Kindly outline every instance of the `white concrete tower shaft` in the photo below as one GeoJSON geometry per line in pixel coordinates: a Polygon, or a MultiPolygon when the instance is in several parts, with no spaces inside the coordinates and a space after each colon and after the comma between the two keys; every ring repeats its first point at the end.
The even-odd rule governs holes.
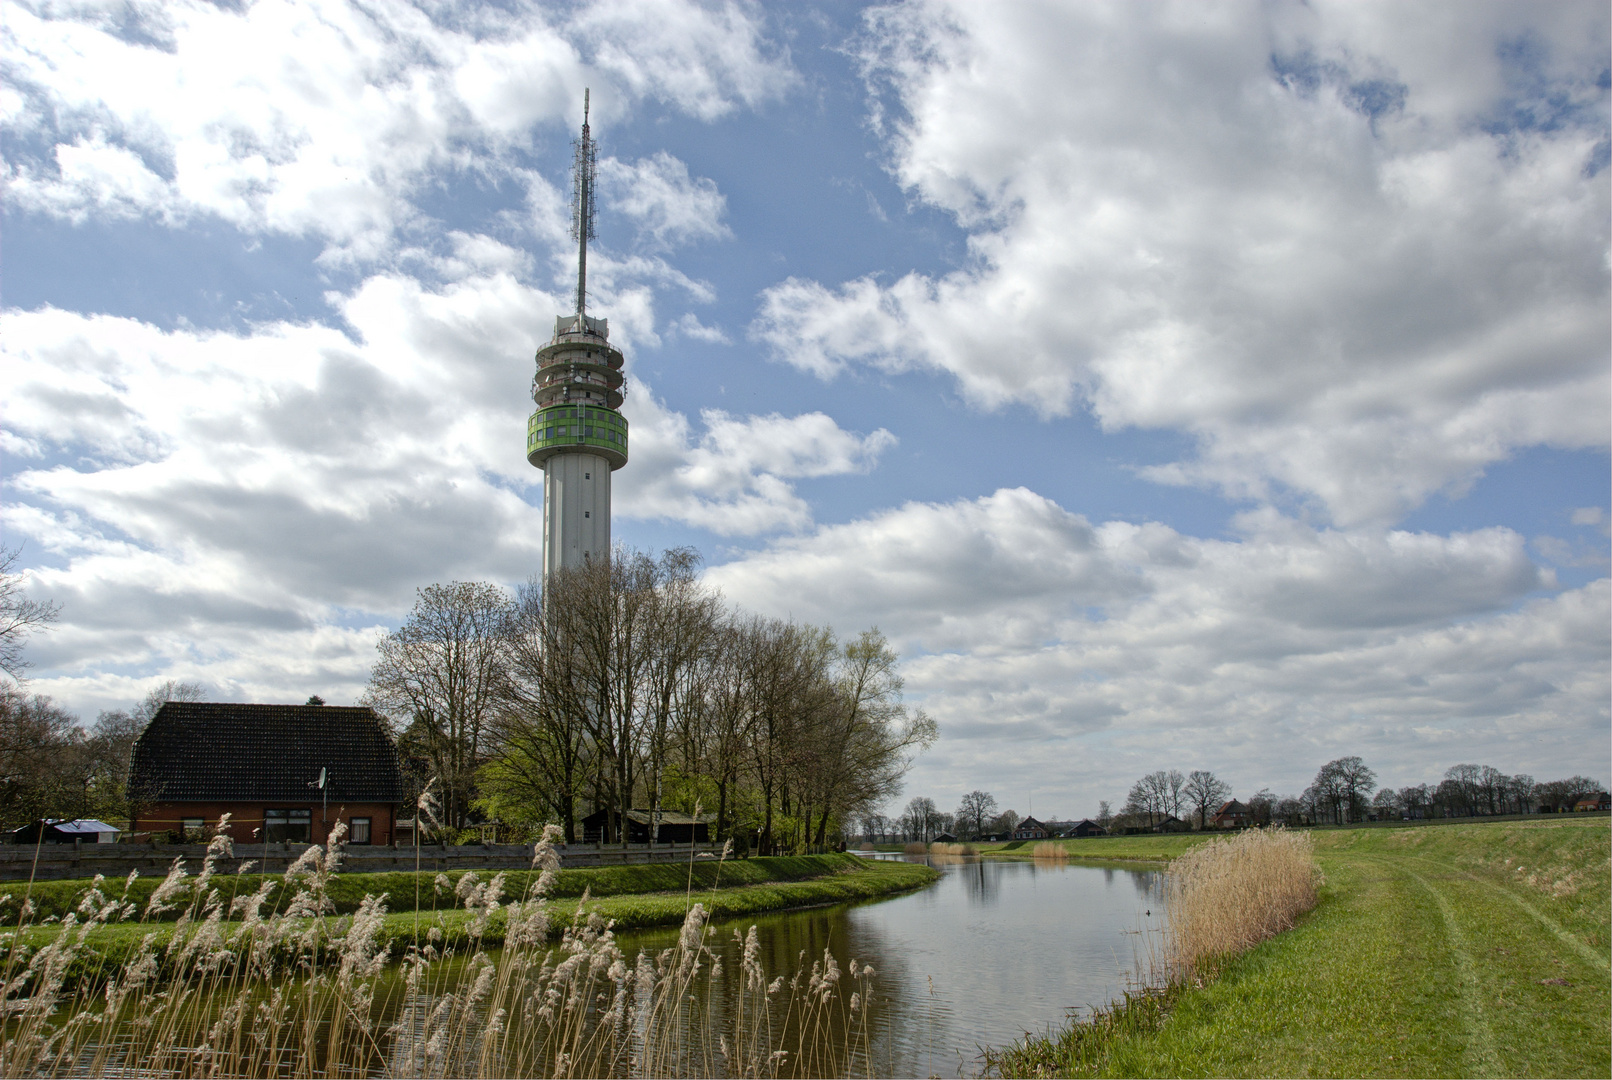
{"type": "Polygon", "coordinates": [[[552,340],[537,351],[532,393],[538,409],[528,420],[527,460],[544,471],[543,576],[609,555],[611,547],[611,473],[627,464],[628,426],[619,409],[625,395],[622,353],[608,343],[608,321],[586,316],[586,245],[594,236],[594,178],[596,155],[588,121],[589,101],[585,91],[584,121],[574,160],[572,236],[579,243],[575,315],[557,317],[552,340]]]}

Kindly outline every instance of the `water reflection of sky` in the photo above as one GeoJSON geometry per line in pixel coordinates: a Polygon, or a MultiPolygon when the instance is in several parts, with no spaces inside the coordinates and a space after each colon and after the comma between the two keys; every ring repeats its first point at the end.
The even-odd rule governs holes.
{"type": "MultiPolygon", "coordinates": [[[[998,1045],[1061,1022],[1070,1009],[1103,1004],[1120,994],[1145,944],[1137,931],[1162,924],[1157,871],[1091,867],[1052,862],[961,860],[941,862],[942,878],[932,888],[872,904],[783,914],[757,919],[769,973],[786,975],[830,948],[842,966],[852,957],[877,969],[874,1005],[873,1073],[886,1076],[972,1073],[979,1046],[998,1045]]],[[[624,950],[664,947],[667,934],[623,935],[624,950]]],[[[714,946],[727,935],[712,934],[714,946]]]]}

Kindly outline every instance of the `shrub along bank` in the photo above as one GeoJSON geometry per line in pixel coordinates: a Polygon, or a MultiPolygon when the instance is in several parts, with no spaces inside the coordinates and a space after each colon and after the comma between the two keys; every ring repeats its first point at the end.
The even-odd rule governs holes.
{"type": "Polygon", "coordinates": [[[1612,1074],[1612,1040],[1607,1023],[1612,996],[1608,957],[1612,941],[1612,839],[1607,820],[1556,819],[1411,829],[1339,829],[1312,834],[1325,882],[1316,908],[1292,929],[1241,954],[1218,959],[1193,979],[1138,995],[1049,1037],[1025,1041],[987,1055],[988,1066],[999,1075],[1194,1076],[1604,1076],[1612,1074]]]}

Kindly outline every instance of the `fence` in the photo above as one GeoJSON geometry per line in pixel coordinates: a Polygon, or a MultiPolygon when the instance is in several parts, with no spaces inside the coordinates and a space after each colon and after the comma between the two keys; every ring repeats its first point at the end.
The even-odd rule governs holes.
{"type": "MultiPolygon", "coordinates": [[[[0,881],[75,879],[102,875],[112,880],[138,870],[141,876],[165,876],[175,857],[182,857],[192,872],[199,867],[208,847],[202,844],[87,844],[0,845],[0,881]]],[[[513,870],[530,868],[534,852],[531,845],[474,845],[349,846],[344,849],[341,872],[350,873],[413,871],[417,864],[424,871],[513,870]]],[[[571,844],[558,847],[563,868],[687,861],[702,854],[716,856],[721,845],[705,844],[571,844]]],[[[308,844],[236,844],[234,857],[219,860],[218,873],[234,873],[243,861],[253,861],[252,872],[282,873],[308,848],[308,844]]]]}

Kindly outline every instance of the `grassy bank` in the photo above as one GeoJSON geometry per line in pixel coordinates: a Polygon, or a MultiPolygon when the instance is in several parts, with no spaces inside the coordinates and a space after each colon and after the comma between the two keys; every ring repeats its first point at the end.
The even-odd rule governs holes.
{"type": "MultiPolygon", "coordinates": [[[[682,924],[691,903],[703,904],[710,920],[738,919],[774,911],[852,903],[922,888],[940,877],[939,871],[905,862],[879,862],[842,853],[726,862],[696,861],[693,867],[667,864],[561,870],[545,907],[551,925],[569,924],[581,907],[585,917],[595,913],[621,930],[682,924]]],[[[357,910],[365,892],[396,898],[375,937],[394,955],[434,927],[443,946],[466,946],[474,915],[455,907],[455,892],[437,887],[432,874],[421,874],[418,912],[414,906],[414,874],[364,874],[329,880],[329,892],[339,907],[338,916],[307,920],[333,941],[348,930],[345,915],[357,910]]],[[[163,949],[175,927],[171,922],[118,922],[99,926],[75,961],[70,982],[99,976],[119,968],[150,934],[157,949],[163,949]]],[[[503,912],[495,910],[478,937],[480,945],[494,949],[506,940],[503,912]]],[[[255,874],[213,879],[224,894],[250,895],[255,874]]],[[[53,903],[67,904],[83,895],[90,882],[47,882],[67,888],[52,892],[53,903]]],[[[36,925],[23,936],[28,946],[44,946],[61,932],[52,925],[36,925]]],[[[505,897],[520,898],[536,875],[505,874],[505,897]]],[[[242,924],[227,920],[218,926],[227,941],[242,924]]],[[[455,884],[464,874],[450,874],[455,884]]]]}
{"type": "MultiPolygon", "coordinates": [[[[1612,1044],[1607,1021],[1612,1002],[1608,957],[1612,916],[1612,837],[1606,820],[1559,819],[1407,829],[1338,829],[1313,834],[1325,881],[1318,906],[1293,929],[1215,966],[1202,986],[1180,986],[1124,1004],[1088,1023],[1021,1044],[995,1058],[997,1070],[1008,1075],[1200,1076],[1605,1076],[1612,1072],[1612,1044]]],[[[1178,841],[1185,837],[1119,839],[1178,841]]]]}
{"type": "MultiPolygon", "coordinates": [[[[849,854],[758,858],[723,861],[705,858],[683,863],[662,863],[558,870],[548,895],[552,898],[607,897],[662,892],[705,891],[715,887],[767,885],[827,878],[864,867],[866,861],[849,854]]],[[[438,889],[436,871],[338,875],[330,880],[328,891],[337,915],[356,912],[367,894],[383,897],[390,912],[415,911],[416,899],[423,911],[452,906],[453,887],[468,872],[485,881],[497,871],[460,871],[441,874],[451,883],[447,890],[438,889]]],[[[2,887],[19,903],[26,892],[38,911],[38,919],[59,918],[74,910],[93,882],[85,879],[36,882],[30,887],[21,881],[2,887]]],[[[279,874],[218,875],[213,881],[226,900],[253,894],[264,882],[282,880],[279,874]]],[[[523,896],[536,878],[536,871],[505,871],[505,896],[523,896]]],[[[143,909],[162,877],[140,877],[128,885],[128,898],[143,909]]],[[[103,883],[102,890],[111,894],[123,894],[125,882],[121,879],[103,883]]],[[[177,907],[153,917],[170,921],[179,916],[177,907]]]]}
{"type": "MultiPolygon", "coordinates": [[[[693,902],[703,905],[710,921],[748,917],[769,912],[874,899],[920,888],[940,876],[930,867],[902,862],[864,860],[848,854],[740,860],[719,867],[713,862],[695,862],[690,889],[690,868],[661,864],[562,871],[546,905],[549,925],[570,924],[578,910],[614,923],[617,930],[680,925],[693,902]]],[[[453,890],[438,891],[430,874],[421,875],[419,910],[414,910],[414,874],[366,875],[331,879],[329,894],[350,912],[356,910],[364,895],[347,896],[355,884],[378,896],[378,878],[407,879],[390,883],[389,890],[401,903],[389,907],[375,938],[393,957],[434,928],[437,942],[453,949],[468,945],[473,914],[456,908],[453,890]]],[[[98,928],[75,959],[69,983],[101,976],[119,969],[151,933],[157,950],[165,949],[174,923],[111,923],[98,928]]],[[[498,910],[487,919],[478,944],[489,949],[504,944],[505,914],[498,910]]],[[[324,939],[337,940],[346,932],[349,919],[339,916],[309,921],[324,939]]],[[[34,948],[56,939],[58,927],[38,926],[25,934],[25,943],[34,948]]],[[[523,897],[530,882],[514,873],[506,875],[505,897],[523,897]]],[[[243,924],[225,920],[219,927],[227,941],[243,924]]],[[[215,878],[222,892],[242,883],[232,878],[215,878]]],[[[76,890],[62,890],[68,900],[82,895],[86,882],[76,890]]]]}
{"type": "Polygon", "coordinates": [[[1070,859],[1109,862],[1166,862],[1221,833],[1185,833],[1158,835],[1113,836],[1043,841],[975,842],[975,846],[981,856],[1031,858],[1038,846],[1057,846],[1070,859]]]}

